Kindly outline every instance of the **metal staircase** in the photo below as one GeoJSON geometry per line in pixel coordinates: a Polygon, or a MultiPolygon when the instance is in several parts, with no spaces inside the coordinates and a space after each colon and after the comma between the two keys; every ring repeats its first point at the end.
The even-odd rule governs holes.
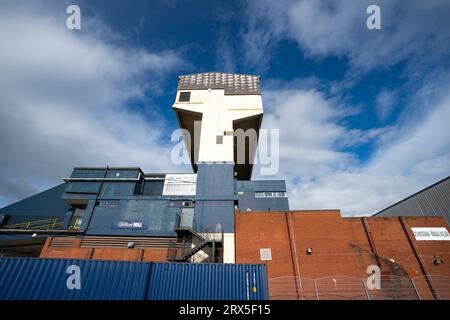
{"type": "Polygon", "coordinates": [[[213,227],[207,227],[200,225],[194,221],[187,224],[183,222],[182,215],[178,215],[174,230],[177,232],[177,241],[172,241],[169,245],[167,259],[169,261],[176,262],[211,263],[222,262],[222,258],[221,254],[223,246],[223,228],[222,223],[213,227]]]}

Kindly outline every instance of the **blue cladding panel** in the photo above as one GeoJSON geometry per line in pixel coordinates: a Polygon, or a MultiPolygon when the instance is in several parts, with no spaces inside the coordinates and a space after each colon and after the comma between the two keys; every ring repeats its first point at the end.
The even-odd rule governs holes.
{"type": "Polygon", "coordinates": [[[139,174],[139,169],[109,169],[106,175],[107,178],[137,178],[139,174]]]}
{"type": "Polygon", "coordinates": [[[286,192],[285,180],[260,180],[258,181],[236,181],[236,187],[238,194],[238,203],[240,211],[246,211],[247,209],[256,210],[284,211],[289,210],[288,197],[279,197],[255,198],[255,192],[271,191],[278,192],[286,192]]]}
{"type": "Polygon", "coordinates": [[[234,232],[234,168],[233,164],[204,164],[198,164],[196,193],[195,216],[196,222],[204,226],[213,226],[223,222],[224,232],[234,232]]]}
{"type": "Polygon", "coordinates": [[[171,207],[169,201],[161,200],[100,200],[98,205],[94,209],[90,223],[86,234],[93,235],[112,235],[135,236],[176,236],[174,229],[177,214],[181,213],[181,208],[171,207]],[[124,227],[125,225],[134,223],[143,225],[140,228],[124,227]]]}
{"type": "Polygon", "coordinates": [[[285,181],[283,180],[256,180],[252,181],[237,181],[236,183],[236,187],[237,191],[280,191],[285,192],[286,190],[285,181]]]}
{"type": "Polygon", "coordinates": [[[65,192],[68,193],[87,193],[96,194],[98,191],[100,186],[100,182],[95,182],[75,181],[70,181],[72,182],[67,182],[65,185],[65,192]]]}
{"type": "Polygon", "coordinates": [[[147,285],[152,264],[140,263],[85,260],[45,259],[21,258],[1,258],[0,263],[0,300],[30,300],[34,299],[45,300],[57,299],[62,300],[77,300],[81,299],[98,300],[140,300],[146,298],[147,285]],[[69,276],[66,269],[72,265],[80,266],[81,280],[81,288],[69,290],[67,286],[67,280],[69,276]]]}
{"type": "Polygon", "coordinates": [[[183,264],[167,263],[165,264],[154,264],[152,270],[150,281],[148,297],[149,300],[267,300],[268,296],[267,275],[265,265],[216,264],[183,264]]]}
{"type": "Polygon", "coordinates": [[[102,185],[101,196],[104,197],[115,197],[122,196],[120,197],[128,196],[132,196],[134,193],[134,191],[136,183],[134,182],[106,182],[102,185]]]}
{"type": "Polygon", "coordinates": [[[105,174],[105,169],[74,169],[71,175],[71,178],[103,178],[105,174]]]}
{"type": "Polygon", "coordinates": [[[242,195],[238,195],[239,204],[239,208],[241,211],[245,211],[249,209],[256,211],[260,210],[261,211],[285,211],[289,210],[289,205],[287,197],[279,197],[257,198],[255,196],[255,192],[247,191],[242,195]]]}
{"type": "Polygon", "coordinates": [[[197,200],[205,198],[210,199],[232,199],[234,194],[234,164],[198,164],[196,194],[197,200]]]}
{"type": "Polygon", "coordinates": [[[60,198],[65,188],[65,184],[60,184],[60,185],[25,199],[12,204],[0,209],[0,214],[7,214],[11,216],[7,222],[9,224],[21,223],[34,220],[41,220],[51,218],[58,218],[63,220],[69,206],[65,201],[60,198]]]}
{"type": "Polygon", "coordinates": [[[229,233],[234,233],[234,201],[196,201],[195,208],[195,219],[201,226],[210,228],[222,223],[223,225],[224,232],[229,233]]]}

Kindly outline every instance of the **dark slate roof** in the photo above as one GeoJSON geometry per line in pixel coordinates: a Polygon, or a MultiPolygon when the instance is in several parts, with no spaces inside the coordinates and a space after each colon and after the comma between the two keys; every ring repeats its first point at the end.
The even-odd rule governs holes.
{"type": "Polygon", "coordinates": [[[178,90],[195,90],[218,89],[224,89],[226,95],[260,95],[260,76],[235,74],[215,72],[209,72],[207,73],[203,73],[179,76],[178,90]]]}

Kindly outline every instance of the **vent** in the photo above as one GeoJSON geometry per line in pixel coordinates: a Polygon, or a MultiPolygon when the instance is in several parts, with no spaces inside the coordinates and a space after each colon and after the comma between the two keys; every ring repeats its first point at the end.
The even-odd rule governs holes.
{"type": "Polygon", "coordinates": [[[72,247],[74,238],[72,237],[56,237],[58,238],[53,238],[50,244],[51,247],[72,247]]]}
{"type": "Polygon", "coordinates": [[[81,242],[81,247],[88,248],[103,247],[107,247],[128,248],[130,243],[134,243],[134,248],[167,248],[170,242],[174,241],[177,238],[160,238],[128,237],[112,237],[90,236],[85,236],[81,242]]]}
{"type": "Polygon", "coordinates": [[[261,261],[268,261],[272,260],[271,249],[269,248],[261,248],[260,251],[260,255],[261,261]]]}

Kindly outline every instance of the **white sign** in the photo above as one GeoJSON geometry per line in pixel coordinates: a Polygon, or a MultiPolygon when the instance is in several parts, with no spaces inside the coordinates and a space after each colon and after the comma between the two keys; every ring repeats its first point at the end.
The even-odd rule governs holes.
{"type": "Polygon", "coordinates": [[[272,260],[271,249],[269,248],[261,248],[260,251],[260,256],[262,261],[265,261],[272,260]]]}
{"type": "Polygon", "coordinates": [[[419,228],[411,228],[417,241],[450,241],[450,235],[446,227],[421,227],[419,228]]]}
{"type": "Polygon", "coordinates": [[[196,196],[196,186],[197,174],[165,174],[165,180],[162,194],[165,196],[196,196]]]}

